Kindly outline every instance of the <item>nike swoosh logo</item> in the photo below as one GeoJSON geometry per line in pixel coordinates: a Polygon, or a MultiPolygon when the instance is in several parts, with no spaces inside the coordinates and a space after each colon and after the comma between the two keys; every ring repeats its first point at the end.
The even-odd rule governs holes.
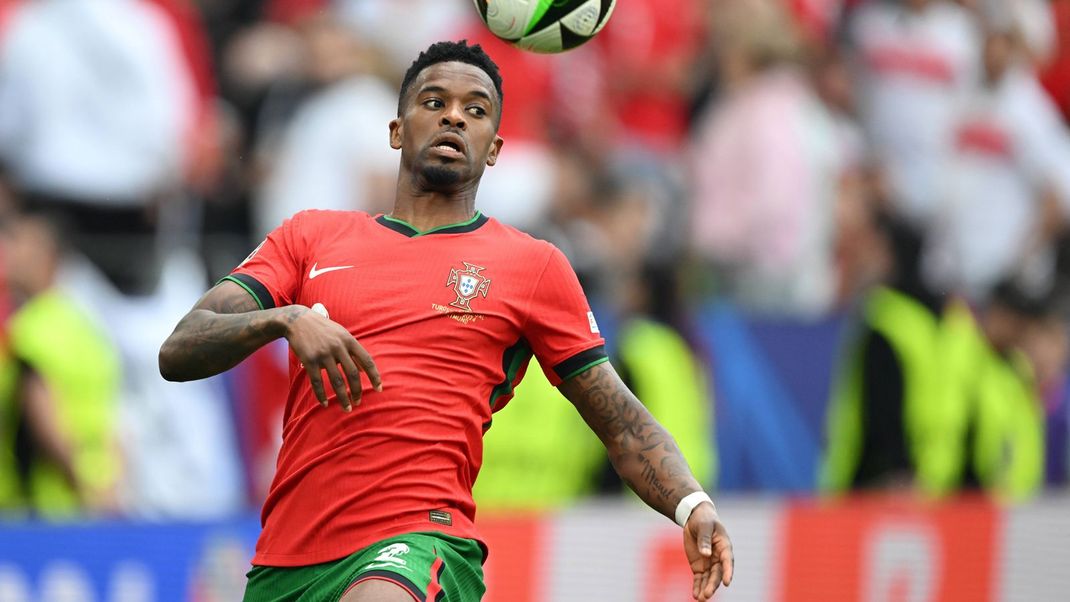
{"type": "Polygon", "coordinates": [[[355,266],[339,266],[329,267],[321,269],[317,269],[318,262],[311,267],[309,274],[309,279],[313,279],[322,274],[338,270],[349,269],[355,266]]]}

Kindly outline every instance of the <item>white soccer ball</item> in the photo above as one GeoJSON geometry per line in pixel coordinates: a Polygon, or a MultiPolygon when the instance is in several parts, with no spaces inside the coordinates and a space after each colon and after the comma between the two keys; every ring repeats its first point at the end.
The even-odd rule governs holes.
{"type": "Polygon", "coordinates": [[[577,47],[590,39],[604,27],[613,12],[616,0],[474,0],[478,12],[492,33],[498,37],[522,49],[542,53],[557,53],[577,47]]]}

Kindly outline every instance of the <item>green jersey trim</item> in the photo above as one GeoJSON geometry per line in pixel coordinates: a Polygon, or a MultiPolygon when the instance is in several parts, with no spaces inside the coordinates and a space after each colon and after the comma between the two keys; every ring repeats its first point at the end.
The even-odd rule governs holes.
{"type": "Polygon", "coordinates": [[[381,215],[376,218],[376,222],[396,232],[412,238],[434,234],[451,234],[471,232],[485,224],[490,219],[477,210],[473,217],[463,222],[435,227],[426,231],[421,231],[405,221],[386,215],[381,215]]]}
{"type": "Polygon", "coordinates": [[[559,378],[563,381],[567,380],[601,363],[608,361],[608,356],[603,345],[598,346],[578,353],[554,366],[553,370],[559,378]]]}
{"type": "Polygon", "coordinates": [[[608,357],[595,360],[577,369],[563,378],[562,381],[570,379],[578,375],[595,366],[609,361],[608,357]]]}
{"type": "Polygon", "coordinates": [[[522,338],[503,352],[502,364],[504,376],[503,380],[492,389],[489,402],[492,411],[500,399],[504,396],[512,394],[514,389],[514,381],[520,371],[528,362],[532,356],[532,350],[527,341],[522,338]]]}
{"type": "Polygon", "coordinates": [[[220,284],[224,281],[230,281],[236,283],[249,293],[256,301],[261,310],[274,308],[276,306],[272,296],[266,287],[254,278],[248,275],[239,273],[226,276],[219,281],[220,284]]]}

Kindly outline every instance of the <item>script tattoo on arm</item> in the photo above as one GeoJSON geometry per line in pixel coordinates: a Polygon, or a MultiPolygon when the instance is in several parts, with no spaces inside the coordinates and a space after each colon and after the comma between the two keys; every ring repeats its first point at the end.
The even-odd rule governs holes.
{"type": "Polygon", "coordinates": [[[161,348],[159,356],[160,371],[166,380],[185,381],[204,378],[226,371],[240,362],[261,346],[284,335],[288,324],[297,319],[306,308],[294,306],[261,310],[253,297],[238,285],[229,281],[223,281],[208,291],[178,324],[161,348]]]}
{"type": "Polygon", "coordinates": [[[623,382],[607,361],[593,367],[561,384],[559,389],[575,406],[585,421],[603,442],[615,469],[624,481],[650,506],[673,520],[676,508],[683,496],[701,489],[673,438],[653,417],[623,382]]]}

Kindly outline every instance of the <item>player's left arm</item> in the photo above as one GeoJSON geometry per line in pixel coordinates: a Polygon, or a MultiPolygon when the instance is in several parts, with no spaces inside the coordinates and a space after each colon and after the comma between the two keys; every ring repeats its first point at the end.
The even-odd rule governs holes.
{"type": "MultiPolygon", "coordinates": [[[[605,445],[613,466],[621,477],[648,505],[674,520],[680,502],[688,495],[702,490],[672,437],[651,415],[624,383],[608,362],[604,362],[564,381],[558,388],[575,406],[583,418],[605,445]]],[[[734,560],[732,544],[712,502],[703,501],[692,510],[684,526],[684,547],[694,575],[693,594],[696,599],[708,600],[720,584],[729,585],[732,579],[734,560]]]]}

